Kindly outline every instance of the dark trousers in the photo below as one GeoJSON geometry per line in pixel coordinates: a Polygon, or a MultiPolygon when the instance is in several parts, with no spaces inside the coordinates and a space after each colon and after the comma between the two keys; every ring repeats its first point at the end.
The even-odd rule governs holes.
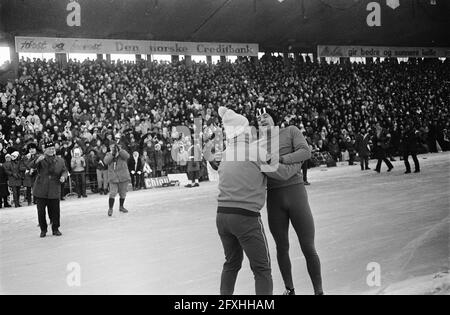
{"type": "Polygon", "coordinates": [[[355,152],[349,152],[349,165],[354,165],[354,162],[356,154],[355,152]]]}
{"type": "Polygon", "coordinates": [[[97,193],[98,189],[97,176],[96,172],[94,170],[94,173],[90,172],[86,175],[89,181],[90,185],[90,189],[92,193],[97,193]]]}
{"type": "Polygon", "coordinates": [[[302,165],[303,182],[308,182],[307,177],[308,168],[309,160],[305,161],[302,165]]]}
{"type": "Polygon", "coordinates": [[[60,198],[61,200],[65,198],[65,182],[63,183],[61,183],[61,194],[60,198]]]}
{"type": "Polygon", "coordinates": [[[29,205],[30,204],[33,202],[32,197],[32,187],[26,187],[26,199],[29,205]]]}
{"type": "Polygon", "coordinates": [[[79,197],[80,196],[85,196],[86,194],[86,174],[83,172],[77,172],[72,174],[75,182],[75,190],[79,197]]]}
{"type": "Polygon", "coordinates": [[[369,168],[369,157],[367,156],[360,156],[360,160],[361,170],[368,170],[369,168]]]}
{"type": "Polygon", "coordinates": [[[0,207],[1,209],[4,205],[4,207],[8,207],[9,206],[8,201],[8,197],[0,197],[0,207]]]}
{"type": "Polygon", "coordinates": [[[235,214],[229,214],[217,213],[217,227],[224,249],[226,261],[223,266],[220,291],[221,295],[233,295],[237,276],[242,266],[244,251],[248,258],[255,278],[255,287],[257,295],[273,295],[273,282],[271,272],[271,263],[267,241],[262,222],[260,217],[254,217],[235,214]]]}
{"type": "Polygon", "coordinates": [[[420,167],[416,152],[405,152],[403,155],[404,162],[406,169],[406,171],[410,172],[411,171],[411,167],[409,162],[408,159],[409,155],[411,155],[415,165],[415,171],[420,171],[420,167]]]}
{"type": "Polygon", "coordinates": [[[306,190],[303,184],[298,184],[286,187],[268,190],[267,201],[267,207],[269,226],[277,247],[277,254],[279,266],[283,279],[287,288],[293,289],[294,287],[292,272],[292,267],[289,252],[290,245],[289,238],[289,226],[292,225],[296,233],[307,264],[307,269],[316,294],[323,293],[322,285],[321,266],[320,260],[315,247],[315,228],[314,221],[310,207],[306,190]]]}
{"type": "Polygon", "coordinates": [[[11,189],[13,193],[13,198],[14,204],[16,207],[20,206],[20,186],[12,186],[11,189]]]}
{"type": "Polygon", "coordinates": [[[142,188],[143,186],[143,174],[139,174],[135,173],[137,174],[130,174],[131,176],[132,183],[133,189],[142,188]]]}
{"type": "Polygon", "coordinates": [[[46,217],[46,208],[48,209],[48,213],[50,220],[52,223],[52,230],[55,231],[59,229],[60,225],[60,199],[51,199],[37,198],[35,197],[37,205],[39,225],[40,225],[41,231],[46,232],[48,227],[46,217]]]}
{"type": "Polygon", "coordinates": [[[393,168],[393,166],[391,162],[386,158],[382,158],[384,159],[378,159],[377,165],[376,167],[376,171],[380,172],[381,170],[381,166],[383,161],[384,161],[388,168],[391,169],[393,168]]]}

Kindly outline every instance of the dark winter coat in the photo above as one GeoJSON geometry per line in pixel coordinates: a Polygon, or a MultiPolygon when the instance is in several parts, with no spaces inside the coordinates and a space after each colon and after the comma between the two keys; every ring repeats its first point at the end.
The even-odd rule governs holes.
{"type": "Polygon", "coordinates": [[[25,157],[22,161],[23,165],[25,169],[25,173],[23,182],[23,186],[28,187],[33,187],[37,174],[36,169],[33,168],[33,164],[36,157],[36,156],[37,155],[33,156],[29,159],[25,157]]]}
{"type": "Polygon", "coordinates": [[[61,193],[61,185],[60,178],[62,177],[67,178],[68,174],[67,168],[64,159],[57,157],[48,157],[48,155],[45,159],[37,163],[37,159],[34,160],[33,167],[37,169],[37,175],[36,180],[34,184],[33,191],[34,196],[38,198],[55,200],[56,199],[60,199],[61,193]]]}
{"type": "Polygon", "coordinates": [[[358,134],[356,137],[355,148],[360,157],[366,158],[364,157],[369,157],[370,153],[370,149],[369,144],[370,140],[370,136],[368,135],[363,136],[362,134],[358,134]]]}
{"type": "Polygon", "coordinates": [[[402,141],[402,146],[405,152],[413,153],[417,153],[419,140],[414,130],[411,130],[404,133],[402,141]]]}
{"type": "Polygon", "coordinates": [[[4,165],[6,172],[8,176],[8,185],[12,187],[18,187],[22,186],[24,173],[24,167],[22,163],[17,159],[17,160],[5,163],[4,165]]]}
{"type": "Polygon", "coordinates": [[[9,196],[8,183],[8,177],[5,169],[3,165],[0,165],[0,198],[3,198],[9,196]]]}
{"type": "Polygon", "coordinates": [[[374,149],[374,154],[376,159],[382,159],[386,158],[387,154],[386,150],[388,149],[389,145],[389,140],[384,131],[378,136],[376,134],[373,139],[374,149]]]}
{"type": "Polygon", "coordinates": [[[129,159],[128,163],[128,167],[130,172],[133,171],[137,171],[135,172],[141,171],[142,173],[143,169],[143,166],[141,157],[140,156],[137,160],[137,164],[133,156],[129,159]]]}
{"type": "Polygon", "coordinates": [[[162,151],[160,150],[156,150],[151,154],[153,155],[152,159],[153,161],[154,169],[157,171],[163,171],[164,167],[164,155],[162,151]]]}

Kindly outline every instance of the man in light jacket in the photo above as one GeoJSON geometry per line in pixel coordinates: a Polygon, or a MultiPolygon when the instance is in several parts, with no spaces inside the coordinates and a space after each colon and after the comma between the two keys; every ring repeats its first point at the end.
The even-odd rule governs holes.
{"type": "Polygon", "coordinates": [[[128,161],[130,157],[129,153],[121,148],[118,144],[114,143],[110,147],[111,151],[107,153],[104,159],[105,165],[109,166],[108,167],[108,176],[110,188],[109,207],[108,216],[112,216],[115,201],[115,197],[119,194],[120,198],[120,206],[119,210],[123,213],[128,213],[128,210],[124,208],[124,204],[127,193],[128,188],[131,178],[128,166],[128,161]]]}

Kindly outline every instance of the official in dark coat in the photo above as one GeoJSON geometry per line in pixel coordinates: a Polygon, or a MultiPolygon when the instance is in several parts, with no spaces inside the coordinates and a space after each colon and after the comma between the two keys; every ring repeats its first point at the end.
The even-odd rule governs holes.
{"type": "Polygon", "coordinates": [[[370,148],[370,136],[363,127],[360,132],[356,137],[355,147],[358,155],[360,159],[361,171],[368,170],[370,170],[369,166],[370,148]]]}
{"type": "Polygon", "coordinates": [[[44,145],[45,150],[44,154],[38,157],[34,161],[33,166],[37,171],[37,177],[34,185],[33,192],[37,205],[39,223],[41,230],[41,238],[45,237],[47,233],[46,208],[48,209],[49,216],[52,223],[52,227],[53,235],[58,236],[62,235],[59,230],[60,224],[60,207],[61,183],[64,183],[68,175],[68,173],[65,162],[62,158],[56,156],[55,144],[51,141],[46,141],[44,145]]]}
{"type": "Polygon", "coordinates": [[[410,164],[408,160],[409,155],[411,155],[415,165],[415,173],[420,173],[420,165],[417,156],[418,138],[416,133],[414,129],[410,126],[406,126],[402,139],[404,151],[403,153],[403,157],[406,170],[405,174],[411,173],[411,168],[410,164]]]}
{"type": "Polygon", "coordinates": [[[375,130],[375,134],[373,140],[375,157],[378,160],[377,165],[375,171],[379,173],[381,172],[381,166],[383,161],[384,161],[388,168],[388,172],[389,172],[394,168],[392,164],[387,158],[387,154],[386,150],[388,149],[389,145],[389,139],[388,139],[386,131],[378,125],[377,126],[375,130]]]}

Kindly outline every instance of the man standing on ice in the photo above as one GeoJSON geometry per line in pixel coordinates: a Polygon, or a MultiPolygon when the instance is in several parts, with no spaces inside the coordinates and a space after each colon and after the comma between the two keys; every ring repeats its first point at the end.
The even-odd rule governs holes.
{"type": "Polygon", "coordinates": [[[34,184],[33,193],[36,201],[38,213],[39,225],[41,229],[41,238],[45,238],[47,233],[46,210],[47,207],[52,226],[53,236],[62,236],[59,230],[60,224],[60,206],[61,184],[62,182],[63,184],[68,176],[68,172],[64,160],[56,155],[55,145],[51,140],[47,140],[44,145],[45,149],[44,154],[36,158],[31,165],[33,168],[37,170],[37,177],[34,184]]]}
{"type": "MultiPolygon", "coordinates": [[[[273,283],[271,271],[271,261],[266,237],[260,213],[265,203],[266,197],[267,176],[281,180],[286,180],[293,177],[301,171],[301,164],[284,165],[278,164],[278,168],[269,167],[266,153],[260,148],[256,142],[251,143],[251,134],[248,119],[222,106],[219,110],[219,114],[222,119],[227,139],[227,149],[222,153],[220,163],[214,162],[210,153],[204,156],[211,162],[212,167],[219,170],[219,188],[217,222],[217,227],[223,246],[226,260],[222,272],[220,291],[221,295],[233,295],[238,273],[242,266],[244,251],[248,258],[255,277],[255,287],[257,295],[273,295],[273,283]],[[263,170],[271,171],[263,174],[263,170]]],[[[271,159],[278,163],[279,157],[272,157],[271,159]]]]}
{"type": "Polygon", "coordinates": [[[104,163],[108,168],[108,174],[110,190],[108,216],[112,216],[116,196],[119,194],[120,198],[120,206],[119,211],[123,213],[128,213],[128,209],[125,209],[124,204],[128,189],[128,186],[131,181],[131,178],[128,166],[128,161],[130,157],[129,153],[121,148],[118,144],[114,143],[110,146],[111,152],[107,153],[104,159],[104,163]]]}

